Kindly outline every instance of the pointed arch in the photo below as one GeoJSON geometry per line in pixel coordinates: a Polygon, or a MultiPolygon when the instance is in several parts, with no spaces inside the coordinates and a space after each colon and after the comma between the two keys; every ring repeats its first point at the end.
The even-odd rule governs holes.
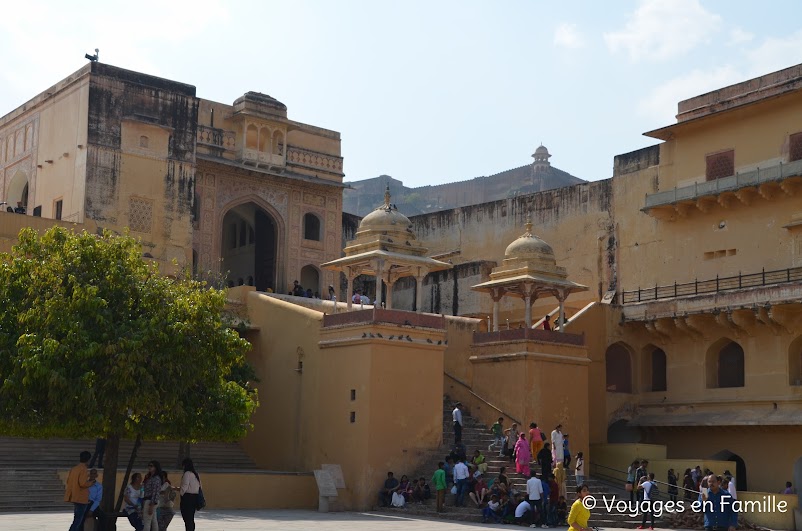
{"type": "Polygon", "coordinates": [[[624,342],[617,342],[608,347],[605,354],[606,382],[606,389],[609,392],[624,393],[632,393],[632,369],[633,363],[632,348],[624,342]]]}
{"type": "Polygon", "coordinates": [[[706,384],[707,388],[728,388],[745,386],[745,353],[740,344],[725,336],[713,343],[708,349],[705,362],[706,384]]]}

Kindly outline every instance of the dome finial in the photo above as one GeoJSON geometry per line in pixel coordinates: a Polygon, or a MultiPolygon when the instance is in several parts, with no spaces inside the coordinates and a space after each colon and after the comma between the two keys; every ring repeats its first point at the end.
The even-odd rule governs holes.
{"type": "Polygon", "coordinates": [[[385,208],[389,209],[390,207],[390,202],[391,196],[389,186],[389,182],[386,186],[385,195],[384,193],[385,208]]]}
{"type": "Polygon", "coordinates": [[[532,229],[533,225],[531,221],[531,214],[527,217],[527,221],[525,224],[526,232],[523,236],[531,236],[532,234],[532,229]]]}

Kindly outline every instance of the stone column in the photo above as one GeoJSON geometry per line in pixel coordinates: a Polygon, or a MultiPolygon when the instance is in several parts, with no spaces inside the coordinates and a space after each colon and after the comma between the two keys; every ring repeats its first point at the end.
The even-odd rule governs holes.
{"type": "Polygon", "coordinates": [[[415,276],[416,280],[416,312],[421,314],[422,310],[423,290],[423,281],[426,275],[426,272],[420,268],[418,268],[418,274],[415,276]]]}
{"type": "Polygon", "coordinates": [[[558,317],[559,327],[559,332],[564,334],[564,306],[565,294],[564,290],[560,290],[557,297],[559,302],[559,313],[558,317]]]}
{"type": "Polygon", "coordinates": [[[499,312],[500,300],[503,294],[503,290],[499,288],[492,288],[491,292],[491,296],[493,301],[493,318],[492,331],[499,331],[499,312]]]}
{"type": "Polygon", "coordinates": [[[347,268],[345,272],[347,277],[347,291],[346,295],[347,299],[347,311],[352,311],[353,287],[353,281],[355,277],[352,274],[350,268],[347,268]]]}
{"type": "Polygon", "coordinates": [[[395,281],[391,279],[388,274],[386,305],[386,309],[392,309],[392,297],[395,281]]]}
{"type": "Polygon", "coordinates": [[[534,290],[532,285],[526,284],[523,291],[524,295],[525,307],[525,325],[527,329],[531,328],[532,324],[532,309],[531,307],[534,300],[532,296],[534,290]]]}
{"type": "Polygon", "coordinates": [[[382,298],[383,276],[384,262],[383,258],[376,261],[376,295],[374,303],[374,308],[381,308],[382,298]]]}

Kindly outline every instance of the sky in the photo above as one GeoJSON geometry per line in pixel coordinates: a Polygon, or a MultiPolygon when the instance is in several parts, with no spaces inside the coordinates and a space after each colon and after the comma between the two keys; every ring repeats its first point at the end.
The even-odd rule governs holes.
{"type": "Polygon", "coordinates": [[[620,0],[615,2],[508,0],[483,1],[271,0],[257,2],[205,0],[72,2],[27,0],[0,8],[0,115],[5,114],[86,64],[85,54],[99,47],[101,62],[195,85],[199,97],[230,104],[248,90],[266,93],[288,105],[288,118],[340,132],[347,182],[388,174],[410,186],[457,181],[499,172],[530,163],[535,148],[542,143],[550,149],[552,165],[588,181],[611,177],[614,156],[656,143],[641,133],[675,122],[677,101],[802,62],[802,1],[778,0],[760,3],[738,0],[620,0]]]}

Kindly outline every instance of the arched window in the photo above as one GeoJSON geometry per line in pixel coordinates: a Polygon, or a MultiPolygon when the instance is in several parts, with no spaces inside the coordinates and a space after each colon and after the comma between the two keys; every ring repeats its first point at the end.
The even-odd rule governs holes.
{"type": "Polygon", "coordinates": [[[745,386],[744,351],[739,344],[727,338],[723,338],[712,345],[708,351],[706,367],[708,388],[724,388],[741,387],[745,386]]]}
{"type": "Polygon", "coordinates": [[[258,141],[258,131],[256,125],[248,125],[246,132],[246,149],[257,149],[258,141]]]}
{"type": "Polygon", "coordinates": [[[315,215],[311,213],[304,214],[303,228],[304,232],[304,238],[307,240],[320,241],[321,237],[320,230],[321,226],[320,219],[315,215]]]}
{"type": "Polygon", "coordinates": [[[789,385],[794,386],[802,386],[802,335],[792,342],[789,348],[789,385]]]}
{"type": "Polygon", "coordinates": [[[273,148],[272,153],[276,155],[283,156],[283,147],[284,141],[282,132],[277,130],[273,135],[273,148]]]}
{"type": "Polygon", "coordinates": [[[667,381],[666,354],[662,349],[656,348],[651,351],[651,391],[667,391],[667,381]]]}
{"type": "Polygon", "coordinates": [[[632,393],[632,360],[630,351],[623,343],[616,343],[608,348],[605,356],[606,374],[606,388],[608,392],[628,393],[632,393]]]}

